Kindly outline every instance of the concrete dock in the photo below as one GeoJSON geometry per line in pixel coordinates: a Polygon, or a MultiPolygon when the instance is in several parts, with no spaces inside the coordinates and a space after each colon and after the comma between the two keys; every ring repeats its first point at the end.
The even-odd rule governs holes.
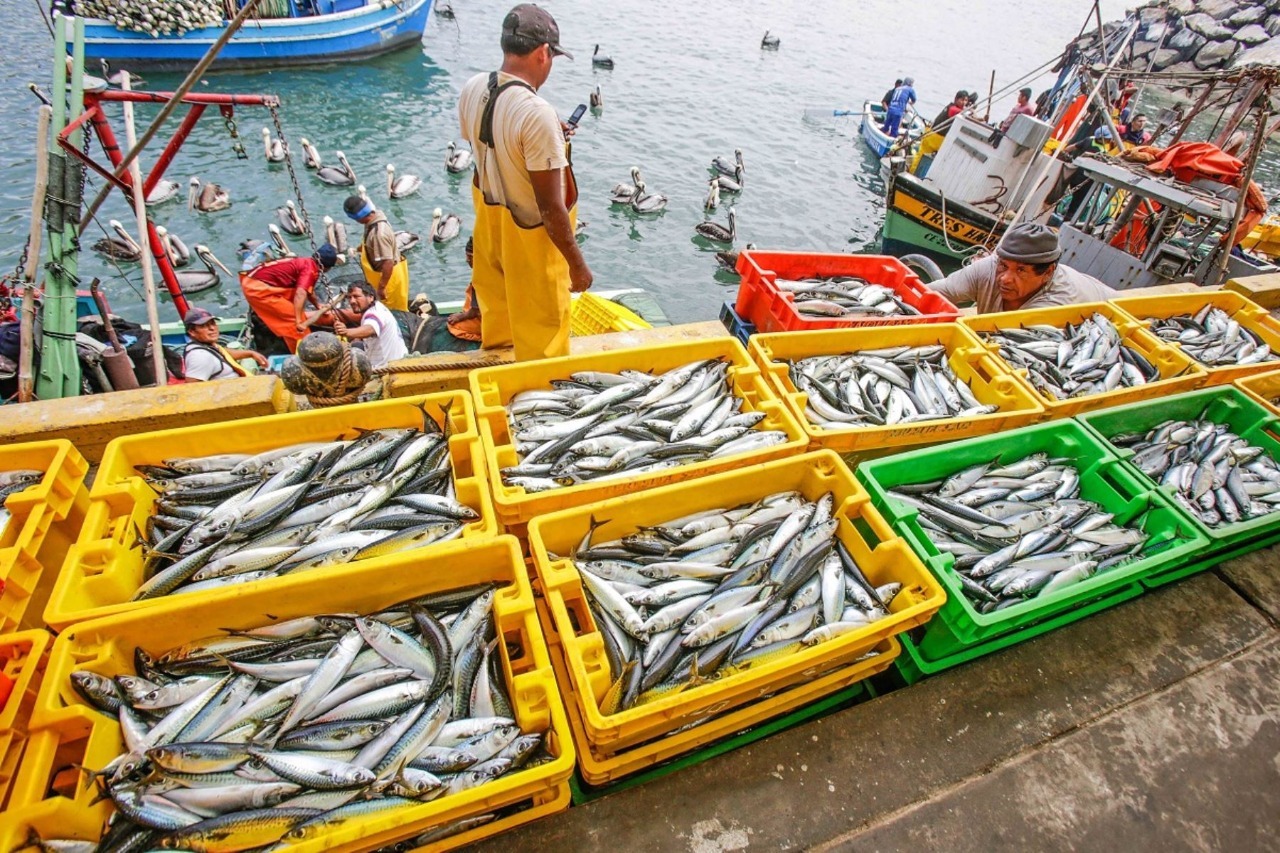
{"type": "Polygon", "coordinates": [[[651,850],[708,853],[741,850],[1261,850],[1277,848],[1280,823],[1280,559],[1271,547],[1161,589],[1054,632],[632,789],[613,794],[490,840],[474,849],[506,853],[545,851],[651,850]]]}

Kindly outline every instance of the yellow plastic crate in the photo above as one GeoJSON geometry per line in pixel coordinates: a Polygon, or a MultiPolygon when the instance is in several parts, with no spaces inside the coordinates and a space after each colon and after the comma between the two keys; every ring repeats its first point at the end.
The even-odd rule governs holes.
{"type": "MultiPolygon", "coordinates": [[[[1183,294],[1121,297],[1109,301],[1143,323],[1153,319],[1165,319],[1176,315],[1194,314],[1210,303],[1221,309],[1244,328],[1255,334],[1280,357],[1280,323],[1265,309],[1234,291],[1217,290],[1183,294]]],[[[1199,362],[1187,352],[1189,358],[1207,372],[1206,385],[1224,384],[1239,378],[1280,369],[1280,361],[1269,361],[1251,365],[1213,367],[1199,362]]],[[[1166,342],[1184,352],[1179,344],[1166,342]]]]}
{"type": "Polygon", "coordinates": [[[30,719],[45,668],[49,646],[54,637],[42,628],[0,636],[0,669],[8,695],[0,704],[0,813],[7,809],[9,792],[17,771],[26,743],[30,719]]]}
{"type": "MultiPolygon", "coordinates": [[[[1201,387],[1207,379],[1205,370],[1176,348],[1161,341],[1149,332],[1142,323],[1111,303],[1101,302],[962,317],[960,323],[976,334],[1041,324],[1064,328],[1068,323],[1076,324],[1097,313],[1109,319],[1116,327],[1124,343],[1139,352],[1158,369],[1161,379],[1138,387],[1121,387],[1112,391],[1064,400],[1053,399],[1043,394],[1027,381],[1028,386],[1051,419],[1059,419],[1099,409],[1161,397],[1201,387]]],[[[983,345],[1013,372],[1026,380],[1026,369],[1013,367],[1000,356],[998,344],[983,341],[983,345]]]]}
{"type": "Polygon", "coordinates": [[[947,599],[939,583],[872,505],[869,496],[840,458],[828,450],[757,465],[536,518],[529,524],[529,542],[558,645],[564,654],[569,680],[561,685],[566,701],[575,706],[584,726],[586,739],[598,755],[610,755],[815,678],[850,667],[862,655],[889,637],[925,623],[947,599]],[[605,716],[599,705],[618,674],[612,673],[577,571],[569,559],[550,556],[571,554],[588,528],[591,519],[610,519],[595,532],[594,541],[608,541],[694,512],[752,502],[773,493],[795,489],[811,500],[833,492],[839,524],[837,534],[873,586],[898,581],[904,587],[891,604],[889,616],[854,632],[790,655],[625,711],[605,716]]]}
{"type": "Polygon", "coordinates": [[[517,533],[536,515],[740,467],[745,464],[793,455],[806,449],[807,436],[783,403],[776,398],[738,340],[724,337],[565,357],[474,370],[469,377],[486,458],[485,464],[500,522],[517,533]],[[742,411],[763,411],[767,415],[756,429],[784,431],[788,440],[762,450],[632,476],[584,483],[534,494],[502,482],[500,469],[518,464],[519,459],[512,441],[505,405],[520,391],[549,388],[551,381],[566,378],[574,372],[588,370],[617,372],[627,368],[660,373],[699,359],[724,358],[729,362],[728,379],[734,394],[743,400],[742,411]]]}
{"type": "Polygon", "coordinates": [[[824,448],[843,453],[907,448],[936,442],[988,434],[1031,424],[1045,418],[1045,411],[1023,379],[992,357],[972,332],[956,323],[762,334],[753,336],[747,349],[767,376],[775,393],[784,400],[809,437],[811,449],[824,448]],[[808,395],[797,390],[784,361],[796,361],[813,356],[834,355],[898,346],[924,346],[938,344],[946,346],[948,363],[959,378],[967,382],[980,403],[998,405],[1000,410],[988,415],[944,419],[892,426],[873,426],[851,429],[826,429],[811,422],[805,414],[808,395]]]}
{"type": "MultiPolygon", "coordinates": [[[[78,541],[67,556],[43,617],[57,631],[79,621],[155,606],[169,597],[131,603],[130,599],[143,581],[143,552],[135,545],[138,530],[144,529],[158,494],[135,472],[134,465],[159,463],[169,457],[233,453],[255,453],[291,444],[356,436],[356,429],[421,427],[423,404],[430,415],[439,420],[447,403],[452,431],[449,446],[457,499],[479,512],[480,518],[464,527],[463,540],[488,537],[498,534],[496,517],[484,479],[483,458],[469,394],[450,392],[423,396],[134,435],[115,439],[107,446],[90,496],[90,507],[78,541]]],[[[236,586],[229,589],[246,589],[279,584],[284,579],[274,578],[236,586]]]]}
{"type": "Polygon", "coordinates": [[[1280,408],[1275,401],[1280,398],[1280,369],[1272,372],[1252,375],[1244,378],[1236,379],[1233,384],[1256,402],[1263,406],[1273,414],[1280,415],[1280,408]]]}
{"type": "Polygon", "coordinates": [[[532,591],[514,540],[507,536],[464,543],[452,551],[397,554],[294,579],[288,588],[247,587],[237,596],[197,603],[172,598],[144,611],[128,612],[74,625],[56,639],[33,719],[33,731],[14,791],[12,807],[0,821],[0,848],[14,850],[33,828],[43,837],[97,839],[112,808],[110,801],[95,803],[96,790],[80,779],[58,796],[59,771],[73,764],[99,769],[125,749],[118,723],[86,705],[70,684],[71,672],[86,669],[106,676],[132,671],[135,646],[157,652],[199,639],[311,614],[330,612],[371,612],[414,597],[490,581],[501,585],[494,603],[503,671],[518,723],[526,731],[544,733],[553,760],[518,772],[472,790],[385,815],[345,823],[326,836],[290,849],[303,850],[370,850],[419,835],[434,826],[516,805],[531,807],[503,821],[448,839],[446,847],[473,841],[567,805],[565,790],[575,760],[567,721],[535,610],[532,591]]]}
{"type": "Polygon", "coordinates": [[[625,306],[589,292],[585,292],[576,296],[572,302],[570,314],[570,328],[572,336],[586,336],[614,332],[631,331],[652,328],[651,324],[625,306]]]}
{"type": "Polygon", "coordinates": [[[89,464],[67,440],[51,440],[0,446],[0,471],[34,469],[45,470],[45,476],[37,485],[9,496],[4,505],[12,516],[0,537],[0,633],[43,626],[41,615],[68,550],[76,540],[89,504],[88,492],[83,483],[89,464]]]}

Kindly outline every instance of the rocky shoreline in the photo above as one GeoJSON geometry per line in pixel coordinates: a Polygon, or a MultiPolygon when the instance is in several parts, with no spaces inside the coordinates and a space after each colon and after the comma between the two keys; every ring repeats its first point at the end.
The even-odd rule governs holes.
{"type": "Polygon", "coordinates": [[[1208,72],[1228,69],[1258,53],[1280,54],[1280,0],[1159,0],[1136,10],[1140,26],[1132,43],[1126,65],[1130,70],[1164,72],[1208,72]]]}

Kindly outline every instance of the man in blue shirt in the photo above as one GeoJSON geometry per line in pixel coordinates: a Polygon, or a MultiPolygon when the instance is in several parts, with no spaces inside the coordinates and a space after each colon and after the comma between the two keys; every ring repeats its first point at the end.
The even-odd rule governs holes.
{"type": "Polygon", "coordinates": [[[901,85],[895,88],[891,97],[886,114],[886,119],[882,131],[887,135],[895,138],[898,134],[900,123],[908,106],[916,103],[916,94],[913,87],[913,78],[905,76],[901,85]]]}

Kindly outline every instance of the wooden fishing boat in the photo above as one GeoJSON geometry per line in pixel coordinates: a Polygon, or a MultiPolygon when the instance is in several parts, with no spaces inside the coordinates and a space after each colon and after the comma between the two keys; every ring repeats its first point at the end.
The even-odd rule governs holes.
{"type": "MultiPolygon", "coordinates": [[[[885,120],[885,111],[882,105],[873,103],[868,100],[864,104],[861,120],[860,132],[863,139],[877,158],[885,157],[897,138],[886,135],[881,129],[885,120]]],[[[911,112],[903,117],[902,127],[913,142],[918,142],[925,130],[925,124],[918,114],[911,112]]]]}

